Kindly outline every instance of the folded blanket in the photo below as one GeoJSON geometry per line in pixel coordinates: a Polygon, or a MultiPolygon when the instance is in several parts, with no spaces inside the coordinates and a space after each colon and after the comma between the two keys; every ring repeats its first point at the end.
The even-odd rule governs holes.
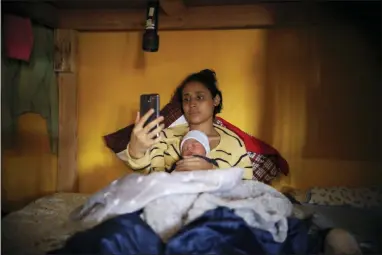
{"type": "Polygon", "coordinates": [[[257,181],[241,181],[243,170],[239,168],[231,168],[229,169],[182,172],[175,172],[171,174],[163,172],[155,172],[146,176],[135,174],[131,174],[113,182],[109,186],[95,194],[83,205],[75,210],[71,215],[72,219],[81,219],[85,222],[94,222],[99,223],[115,216],[142,210],[141,218],[165,241],[172,236],[185,225],[196,219],[207,211],[220,207],[230,208],[250,226],[270,232],[276,242],[282,242],[286,240],[288,228],[286,218],[292,214],[292,205],[286,197],[270,186],[257,181]]]}

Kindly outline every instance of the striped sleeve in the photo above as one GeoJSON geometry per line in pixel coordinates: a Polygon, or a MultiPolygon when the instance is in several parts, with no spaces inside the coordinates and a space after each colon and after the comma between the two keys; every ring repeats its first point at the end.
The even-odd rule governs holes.
{"type": "Polygon", "coordinates": [[[243,179],[252,180],[253,178],[252,164],[248,155],[244,147],[241,151],[238,150],[236,154],[233,158],[234,163],[231,165],[234,167],[239,167],[244,169],[244,172],[243,179]]]}
{"type": "Polygon", "coordinates": [[[145,154],[142,158],[136,159],[130,156],[129,151],[129,144],[125,150],[126,158],[125,163],[134,171],[145,174],[148,174],[153,171],[165,171],[165,164],[164,153],[168,150],[169,146],[166,141],[169,134],[164,131],[161,135],[163,139],[158,143],[153,145],[145,154]]]}
{"type": "Polygon", "coordinates": [[[221,157],[226,159],[231,167],[239,167],[244,169],[244,173],[243,178],[249,180],[253,179],[252,163],[248,155],[244,142],[233,132],[229,130],[220,127],[217,128],[225,134],[222,136],[224,139],[224,145],[217,151],[221,157]]]}

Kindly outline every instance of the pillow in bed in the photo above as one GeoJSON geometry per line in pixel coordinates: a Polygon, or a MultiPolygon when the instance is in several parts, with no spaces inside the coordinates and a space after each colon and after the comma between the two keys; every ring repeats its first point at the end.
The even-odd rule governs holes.
{"type": "Polygon", "coordinates": [[[308,190],[294,188],[290,186],[282,186],[279,191],[285,195],[289,198],[289,197],[296,201],[297,202],[291,201],[292,203],[303,204],[308,203],[310,199],[310,194],[308,190]]]}
{"type": "Polygon", "coordinates": [[[345,205],[364,208],[367,207],[382,207],[382,189],[377,187],[365,188],[357,188],[339,187],[335,187],[325,188],[313,187],[309,192],[309,196],[310,198],[308,202],[309,204],[324,205],[345,205]]]}

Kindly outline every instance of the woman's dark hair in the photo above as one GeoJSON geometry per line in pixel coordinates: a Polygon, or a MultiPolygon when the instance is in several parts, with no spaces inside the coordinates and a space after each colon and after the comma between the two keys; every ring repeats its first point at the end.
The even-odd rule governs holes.
{"type": "MultiPolygon", "coordinates": [[[[223,107],[223,100],[222,93],[219,89],[217,83],[216,74],[213,70],[207,69],[205,69],[201,71],[196,73],[193,73],[186,77],[178,87],[176,90],[175,95],[174,95],[177,101],[182,105],[183,90],[186,85],[191,82],[197,82],[203,84],[210,92],[213,99],[214,99],[218,94],[220,98],[220,102],[219,105],[215,106],[214,111],[214,116],[219,113],[220,113],[223,107]]],[[[182,113],[184,113],[183,110],[182,108],[182,113]]]]}

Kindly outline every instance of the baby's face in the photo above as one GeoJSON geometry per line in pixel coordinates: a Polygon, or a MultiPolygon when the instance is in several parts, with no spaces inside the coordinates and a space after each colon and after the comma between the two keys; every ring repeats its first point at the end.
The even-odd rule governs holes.
{"type": "Polygon", "coordinates": [[[193,139],[190,139],[185,141],[182,147],[182,152],[181,152],[183,157],[186,156],[198,155],[202,156],[206,156],[206,151],[203,145],[199,142],[193,139]]]}

